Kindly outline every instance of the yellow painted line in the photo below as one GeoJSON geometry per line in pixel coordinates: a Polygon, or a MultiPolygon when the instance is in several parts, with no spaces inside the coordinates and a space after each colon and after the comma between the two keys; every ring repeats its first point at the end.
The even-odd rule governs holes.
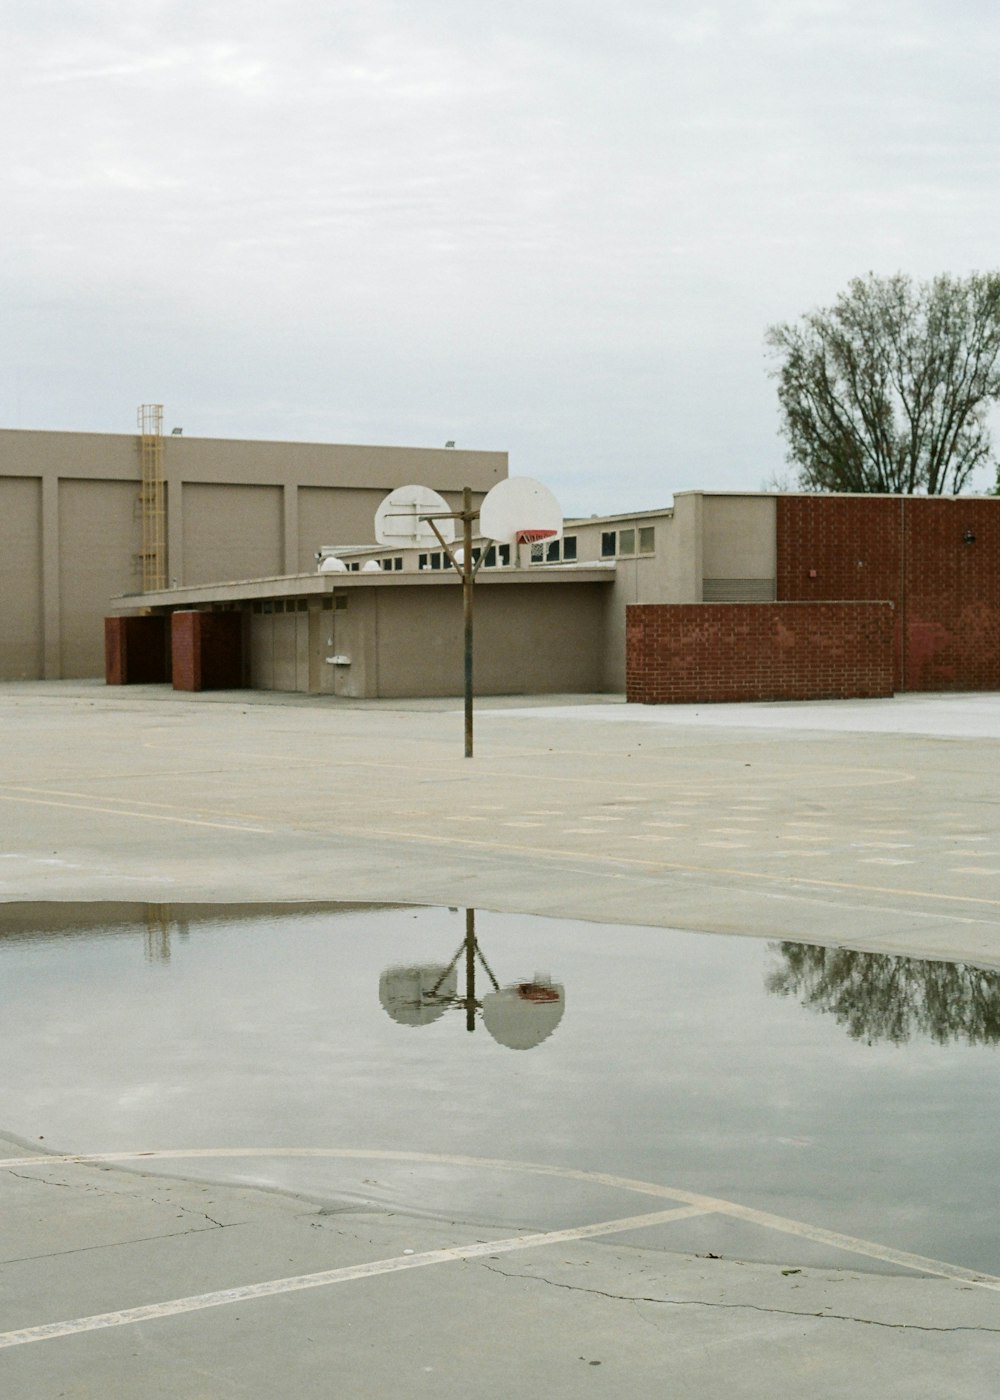
{"type": "MultiPolygon", "coordinates": [[[[622,855],[603,854],[596,858],[586,851],[478,840],[456,836],[353,826],[350,835],[397,839],[417,843],[463,846],[474,849],[574,860],[581,859],[666,872],[674,871],[715,876],[719,875],[786,886],[799,885],[947,902],[968,903],[1000,907],[1000,899],[917,890],[892,886],[881,886],[732,868],[662,861],[622,855]]],[[[301,824],[298,829],[321,834],[315,829],[301,824]]],[[[581,827],[581,834],[602,835],[581,827]]],[[[805,853],[796,851],[795,856],[800,857],[805,853]]]]}
{"type": "MultiPolygon", "coordinates": [[[[883,886],[716,866],[642,859],[638,857],[602,854],[599,859],[608,863],[657,871],[672,871],[713,876],[724,876],[785,886],[798,885],[896,897],[901,896],[930,901],[981,905],[1000,909],[1000,899],[928,891],[896,886],[883,886]]],[[[340,834],[352,837],[365,836],[381,839],[389,838],[412,843],[459,846],[477,850],[527,854],[555,859],[598,861],[590,852],[500,842],[383,828],[365,828],[352,823],[339,831],[327,825],[321,828],[284,819],[279,823],[284,828],[316,835],[340,834]]],[[[187,825],[260,834],[274,835],[274,827],[256,826],[139,811],[134,808],[111,808],[93,804],[61,802],[23,795],[20,790],[0,792],[0,800],[187,825]]],[[[580,834],[592,834],[588,829],[580,829],[580,834]]]]}
{"type": "MultiPolygon", "coordinates": [[[[695,1213],[719,1214],[913,1271],[1000,1291],[1000,1277],[930,1258],[725,1200],[671,1186],[605,1173],[545,1164],[453,1154],[439,1154],[399,1150],[336,1148],[244,1148],[176,1149],[49,1156],[37,1155],[0,1161],[0,1170],[16,1167],[72,1164],[88,1166],[107,1163],[200,1160],[318,1159],[376,1161],[458,1166],[578,1181],[681,1202],[695,1208],[695,1213]]],[[[618,1221],[617,1229],[647,1228],[618,1221]]]]}
{"type": "Polygon", "coordinates": [[[62,797],[72,798],[84,802],[90,802],[98,798],[103,803],[116,803],[124,807],[129,804],[128,814],[134,814],[133,809],[138,808],[172,812],[186,812],[195,811],[204,815],[210,812],[213,816],[232,815],[254,821],[258,820],[257,815],[238,812],[230,814],[220,813],[211,808],[193,806],[189,803],[171,802],[160,802],[137,798],[131,794],[127,797],[117,797],[113,795],[12,784],[0,784],[0,796],[27,794],[41,798],[62,797]]]}
{"type": "Polygon", "coordinates": [[[35,1343],[87,1332],[151,1321],[202,1310],[435,1265],[535,1248],[646,1228],[705,1213],[701,1208],[687,1206],[579,1227],[468,1244],[384,1259],[345,1267],[209,1292],[142,1306],[35,1326],[0,1334],[0,1349],[35,1343]]]}
{"type": "Polygon", "coordinates": [[[104,807],[91,804],[52,801],[20,795],[0,793],[0,800],[28,805],[38,805],[87,812],[204,827],[262,834],[273,834],[267,828],[246,826],[167,815],[159,813],[145,812],[129,809],[104,807]]]}
{"type": "MultiPolygon", "coordinates": [[[[299,754],[267,754],[267,760],[274,765],[302,767],[311,771],[350,768],[386,770],[398,777],[425,771],[437,778],[448,776],[493,778],[504,782],[523,779],[531,783],[607,786],[622,781],[617,765],[633,751],[626,746],[609,753],[558,749],[557,758],[576,758],[607,763],[607,777],[599,778],[556,774],[534,770],[527,772],[504,772],[498,765],[525,757],[547,757],[555,752],[550,748],[501,750],[477,754],[473,761],[455,759],[452,745],[439,740],[440,757],[433,760],[396,762],[361,758],[312,759],[299,754]]],[[[738,764],[731,758],[688,759],[670,750],[641,756],[644,768],[659,763],[668,771],[662,778],[647,780],[628,778],[629,791],[644,789],[678,791],[702,800],[706,797],[722,796],[731,791],[731,779],[715,774],[710,783],[691,788],[692,775],[689,769],[703,770],[705,766],[736,771],[738,764]]],[[[764,781],[779,785],[780,793],[786,790],[789,774],[820,780],[837,790],[845,786],[878,787],[917,781],[915,773],[903,770],[818,764],[793,766],[790,770],[778,769],[771,760],[763,759],[758,768],[771,763],[764,781]]],[[[255,767],[268,767],[262,756],[251,756],[255,767]]],[[[149,748],[181,749],[179,740],[177,745],[142,745],[149,748]]],[[[754,785],[761,786],[760,770],[754,775],[754,785]]],[[[232,765],[243,771],[242,757],[232,765]]]]}

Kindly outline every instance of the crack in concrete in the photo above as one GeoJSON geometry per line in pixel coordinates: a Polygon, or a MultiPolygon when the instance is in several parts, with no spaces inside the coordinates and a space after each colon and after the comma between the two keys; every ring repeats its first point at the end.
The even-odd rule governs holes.
{"type": "Polygon", "coordinates": [[[766,1307],[750,1303],[730,1303],[708,1300],[670,1298],[622,1294],[560,1282],[541,1275],[497,1269],[486,1263],[480,1262],[479,1266],[504,1277],[524,1279],[571,1291],[588,1293],[613,1300],[634,1304],[647,1303],[675,1307],[693,1306],[726,1310],[750,1310],[766,1314],[827,1320],[835,1320],[894,1330],[909,1330],[931,1333],[954,1333],[963,1332],[1000,1333],[1000,1327],[961,1325],[948,1327],[909,1323],[884,1322],[876,1319],[835,1313],[824,1310],[812,1311],[766,1307]]]}
{"type": "MultiPolygon", "coordinates": [[[[179,1238],[198,1233],[209,1233],[209,1227],[193,1227],[189,1229],[167,1232],[156,1235],[84,1246],[66,1250],[49,1251],[36,1255],[14,1257],[0,1261],[4,1265],[61,1257],[78,1253],[120,1248],[158,1240],[179,1238]]],[[[218,1228],[230,1228],[222,1226],[218,1228]]]]}
{"type": "Polygon", "coordinates": [[[69,1189],[73,1189],[70,1183],[49,1180],[28,1174],[18,1172],[8,1167],[7,1171],[10,1175],[17,1178],[34,1182],[38,1184],[69,1189]]]}
{"type": "MultiPolygon", "coordinates": [[[[16,1171],[11,1168],[6,1168],[7,1173],[14,1177],[48,1186],[96,1192],[103,1195],[122,1195],[123,1193],[101,1191],[99,1187],[85,1184],[56,1181],[16,1171]]],[[[173,1200],[162,1200],[151,1196],[150,1203],[165,1210],[173,1209],[205,1219],[214,1227],[224,1229],[243,1222],[220,1222],[206,1212],[185,1206],[173,1200]]],[[[168,1238],[168,1235],[143,1237],[147,1239],[168,1238]]],[[[45,1255],[29,1257],[51,1257],[45,1255]]],[[[70,1254],[77,1251],[64,1251],[70,1254]]],[[[179,1233],[193,1233],[189,1231],[179,1233]]]]}
{"type": "Polygon", "coordinates": [[[245,1222],[219,1222],[205,1212],[181,1205],[177,1202],[171,1201],[169,1205],[178,1209],[185,1213],[193,1214],[202,1218],[208,1221],[214,1226],[220,1229],[230,1228],[234,1224],[243,1223],[245,1222]]]}

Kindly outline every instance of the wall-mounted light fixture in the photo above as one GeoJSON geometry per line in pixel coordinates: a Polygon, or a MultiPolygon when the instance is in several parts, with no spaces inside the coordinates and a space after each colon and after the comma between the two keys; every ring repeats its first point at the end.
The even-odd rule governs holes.
{"type": "Polygon", "coordinates": [[[963,533],[962,540],[965,545],[973,545],[976,541],[976,536],[972,529],[966,528],[963,533]]]}

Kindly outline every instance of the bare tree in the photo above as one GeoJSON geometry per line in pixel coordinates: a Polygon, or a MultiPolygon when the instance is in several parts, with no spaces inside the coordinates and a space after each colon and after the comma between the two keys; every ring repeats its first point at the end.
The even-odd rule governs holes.
{"type": "Polygon", "coordinates": [[[921,284],[902,274],[854,279],[832,308],[810,312],[797,323],[774,325],[765,337],[777,364],[771,373],[776,378],[789,459],[799,470],[800,487],[807,490],[888,493],[958,494],[992,451],[986,413],[1000,398],[1000,272],[957,278],[943,275],[921,284]]]}

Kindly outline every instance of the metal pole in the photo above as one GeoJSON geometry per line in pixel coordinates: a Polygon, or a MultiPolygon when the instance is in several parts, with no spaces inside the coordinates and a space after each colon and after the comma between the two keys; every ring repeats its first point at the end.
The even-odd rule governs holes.
{"type": "Polygon", "coordinates": [[[464,681],[465,703],[465,758],[473,757],[473,604],[472,513],[471,489],[466,486],[463,490],[463,603],[464,625],[464,681]]]}

